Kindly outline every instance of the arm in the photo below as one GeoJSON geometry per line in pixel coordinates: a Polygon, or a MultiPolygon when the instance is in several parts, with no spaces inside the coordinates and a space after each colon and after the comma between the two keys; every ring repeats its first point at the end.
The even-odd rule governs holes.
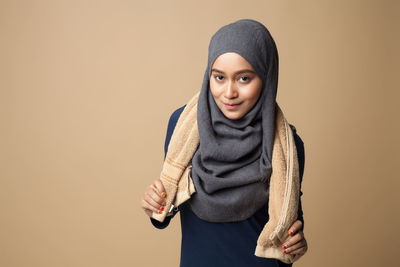
{"type": "MultiPolygon", "coordinates": [[[[185,105],[174,111],[170,117],[168,124],[166,137],[164,147],[164,160],[165,160],[168,149],[168,147],[172,134],[174,130],[179,117],[185,106],[185,105]]],[[[167,227],[169,225],[170,221],[175,215],[178,211],[174,209],[172,214],[171,216],[167,216],[163,222],[160,222],[150,217],[151,222],[155,227],[159,229],[163,229],[167,227]]]]}

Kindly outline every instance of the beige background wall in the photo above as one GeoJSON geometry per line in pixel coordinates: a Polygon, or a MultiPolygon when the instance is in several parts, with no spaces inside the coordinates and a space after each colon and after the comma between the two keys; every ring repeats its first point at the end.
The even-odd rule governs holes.
{"type": "Polygon", "coordinates": [[[280,73],[278,100],[290,122],[295,125],[305,144],[306,162],[303,186],[303,204],[306,236],[310,250],[295,266],[398,266],[399,196],[399,176],[395,167],[399,162],[399,51],[399,1],[214,1],[51,1],[8,1],[0,0],[0,266],[178,266],[180,254],[180,224],[178,215],[163,231],[154,228],[140,206],[140,200],[146,187],[158,176],[161,169],[166,128],[170,114],[185,103],[200,87],[207,60],[207,48],[211,36],[220,27],[241,18],[251,18],[261,21],[269,28],[277,44],[280,57],[280,73]]]}

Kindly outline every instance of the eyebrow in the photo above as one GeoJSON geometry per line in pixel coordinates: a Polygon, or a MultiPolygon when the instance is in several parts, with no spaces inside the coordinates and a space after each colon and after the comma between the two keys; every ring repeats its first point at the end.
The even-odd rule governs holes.
{"type": "MultiPolygon", "coordinates": [[[[243,69],[245,70],[241,70],[234,73],[236,74],[245,73],[251,73],[255,74],[256,73],[252,70],[248,69],[243,69]]],[[[224,74],[224,72],[220,70],[214,68],[210,71],[214,72],[218,72],[224,74]]]]}

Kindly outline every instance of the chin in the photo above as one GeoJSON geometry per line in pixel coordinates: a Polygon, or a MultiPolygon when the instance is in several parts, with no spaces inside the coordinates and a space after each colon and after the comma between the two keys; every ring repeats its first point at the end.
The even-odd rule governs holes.
{"type": "Polygon", "coordinates": [[[225,113],[224,115],[226,115],[224,116],[232,120],[236,120],[241,118],[242,117],[241,115],[237,115],[229,113],[225,113]]]}

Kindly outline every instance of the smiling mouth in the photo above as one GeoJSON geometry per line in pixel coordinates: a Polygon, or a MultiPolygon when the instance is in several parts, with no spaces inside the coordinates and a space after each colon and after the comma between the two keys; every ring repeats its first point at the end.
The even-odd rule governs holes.
{"type": "Polygon", "coordinates": [[[237,103],[239,104],[234,104],[232,105],[228,104],[224,104],[227,109],[232,110],[237,108],[242,103],[237,103]]]}
{"type": "Polygon", "coordinates": [[[241,103],[242,102],[234,104],[224,103],[225,105],[234,106],[242,104],[241,103]]]}

